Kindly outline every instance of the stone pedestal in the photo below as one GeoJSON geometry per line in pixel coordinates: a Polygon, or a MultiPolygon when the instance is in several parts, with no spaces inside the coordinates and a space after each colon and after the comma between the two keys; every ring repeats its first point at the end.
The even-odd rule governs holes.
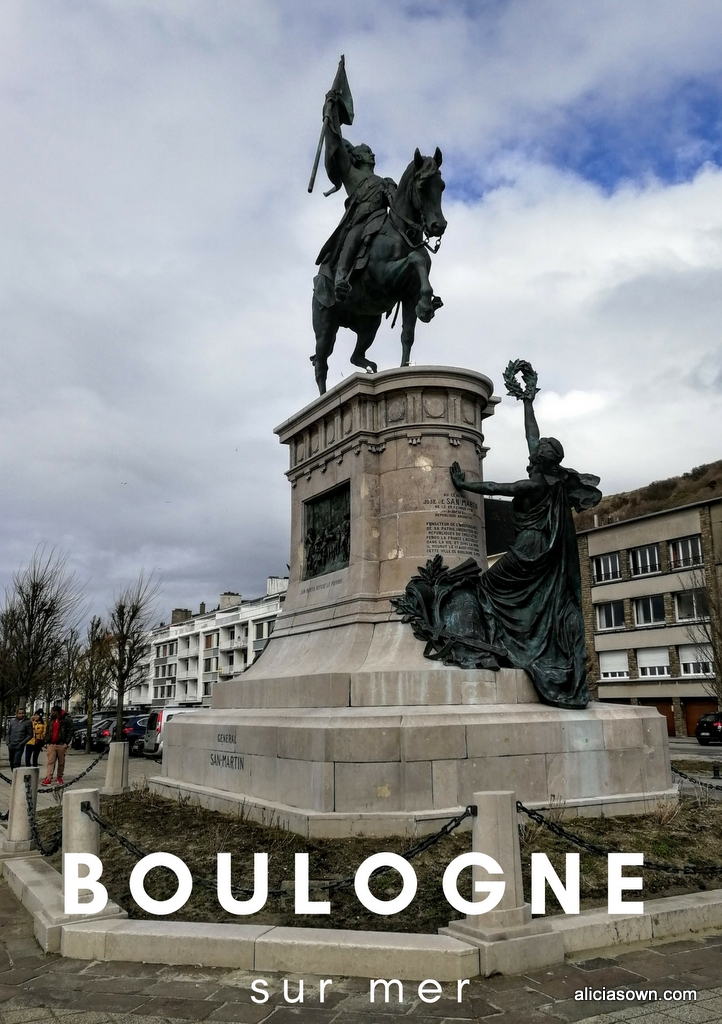
{"type": "MultiPolygon", "coordinates": [[[[552,931],[552,923],[543,918],[532,920],[530,906],[524,899],[515,791],[481,791],[473,794],[473,802],[477,807],[477,815],[473,822],[472,850],[491,856],[503,870],[505,885],[504,895],[496,908],[484,914],[468,915],[464,920],[451,922],[447,928],[441,928],[439,932],[477,945],[480,951],[480,974],[487,976],[497,973],[512,974],[530,972],[564,960],[564,940],[562,935],[552,931]]],[[[485,872],[475,866],[472,870],[472,902],[478,902],[485,897],[476,892],[476,882],[489,880],[485,872]]]]}
{"type": "Polygon", "coordinates": [[[407,367],[373,374],[355,374],[275,429],[289,449],[292,504],[290,576],[285,604],[263,658],[239,679],[214,685],[213,707],[235,708],[253,705],[252,693],[263,692],[266,702],[277,689],[279,706],[286,702],[287,682],[292,680],[300,701],[319,706],[337,701],[313,697],[319,686],[332,686],[352,672],[359,687],[365,674],[389,671],[393,678],[406,664],[406,649],[416,642],[391,609],[388,598],[400,595],[420,564],[440,552],[450,568],[471,556],[486,566],[483,505],[479,495],[460,495],[451,484],[449,466],[460,459],[472,480],[480,479],[484,448],[483,423],[497,404],[491,380],[478,372],[442,367],[407,367]],[[325,571],[319,572],[319,550],[327,554],[325,571]]]}
{"type": "Polygon", "coordinates": [[[106,779],[102,794],[106,796],[123,794],[129,792],[129,743],[122,741],[115,741],[110,743],[106,772],[106,779]]]}
{"type": "Polygon", "coordinates": [[[35,849],[28,812],[25,778],[30,779],[32,807],[34,812],[36,808],[39,777],[39,767],[20,767],[13,770],[7,831],[2,846],[2,852],[6,855],[24,854],[35,849]]]}
{"type": "Polygon", "coordinates": [[[424,646],[394,612],[388,599],[401,594],[411,576],[437,553],[450,568],[471,556],[486,565],[483,506],[478,495],[460,496],[450,483],[449,466],[458,459],[470,479],[480,479],[485,451],[482,426],[496,404],[490,379],[476,372],[447,367],[410,367],[350,377],[276,429],[289,448],[292,501],[290,580],[285,606],[263,656],[241,677],[214,686],[213,708],[174,718],[167,727],[162,776],[150,781],[153,789],[226,810],[243,808],[252,817],[310,835],[415,834],[437,830],[439,819],[454,814],[480,789],[515,789],[524,802],[538,808],[562,799],[569,814],[636,813],[652,808],[658,798],[673,796],[665,721],[654,708],[594,704],[584,711],[565,711],[541,705],[525,672],[451,669],[423,657],[424,646]]]}

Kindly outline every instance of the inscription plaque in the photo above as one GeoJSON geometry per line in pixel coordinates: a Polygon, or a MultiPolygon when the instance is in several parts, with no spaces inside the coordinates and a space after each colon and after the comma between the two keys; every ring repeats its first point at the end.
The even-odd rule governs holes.
{"type": "Polygon", "coordinates": [[[474,503],[458,494],[446,493],[440,496],[425,499],[424,507],[434,515],[426,522],[426,550],[428,555],[439,554],[480,557],[479,536],[476,518],[478,512],[474,503]]]}

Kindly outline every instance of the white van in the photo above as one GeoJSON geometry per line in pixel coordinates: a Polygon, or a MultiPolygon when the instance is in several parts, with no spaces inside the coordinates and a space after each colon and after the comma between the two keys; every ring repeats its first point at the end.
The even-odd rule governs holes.
{"type": "Polygon", "coordinates": [[[144,756],[160,760],[163,752],[163,739],[166,725],[175,715],[182,713],[187,714],[204,708],[197,705],[168,705],[160,708],[152,709],[147,722],[146,727],[143,752],[144,756]]]}

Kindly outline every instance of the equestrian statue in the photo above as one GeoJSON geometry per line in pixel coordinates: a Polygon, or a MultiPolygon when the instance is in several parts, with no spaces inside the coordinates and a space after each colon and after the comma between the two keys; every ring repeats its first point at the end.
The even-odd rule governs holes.
{"type": "Polygon", "coordinates": [[[417,318],[428,323],[443,303],[433,292],[429,279],[431,255],[437,251],[447,223],[441,210],[441,196],[445,186],[440,173],[442,154],[438,147],[432,157],[422,156],[418,148],[398,184],[375,173],[375,155],[366,144],[354,146],[342,136],[341,124],[353,124],[353,103],[342,56],[332,88],[326,95],[321,135],[309,187],[312,191],[322,146],[326,171],[333,187],[325,196],[344,188],[347,194],[344,216],[315,261],[319,268],[314,284],[312,316],[317,349],[311,358],[320,395],[326,392],[328,364],[340,326],[355,332],[357,340],[350,361],[354,365],[375,373],[377,365],[366,357],[383,318],[402,307],[402,367],[409,364],[417,318]]]}

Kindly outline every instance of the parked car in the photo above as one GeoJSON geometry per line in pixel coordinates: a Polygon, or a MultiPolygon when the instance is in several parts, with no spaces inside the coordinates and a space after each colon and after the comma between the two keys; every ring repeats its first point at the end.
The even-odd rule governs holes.
{"type": "Polygon", "coordinates": [[[147,714],[139,715],[136,714],[124,721],[122,736],[129,744],[130,750],[130,754],[142,754],[144,749],[146,727],[149,717],[147,714]]]}
{"type": "Polygon", "coordinates": [[[714,742],[722,742],[722,711],[701,716],[695,730],[695,735],[699,744],[704,745],[714,742]]]}
{"type": "MultiPolygon", "coordinates": [[[[76,727],[71,742],[72,747],[76,749],[85,749],[86,744],[87,726],[87,716],[85,716],[84,724],[76,727]]],[[[91,733],[91,750],[97,750],[97,738],[98,730],[109,720],[106,716],[98,715],[93,718],[91,733]]]]}
{"type": "Polygon", "coordinates": [[[115,725],[115,719],[103,719],[93,724],[91,732],[91,750],[103,751],[111,742],[115,725]]]}
{"type": "Polygon", "coordinates": [[[200,709],[197,705],[193,707],[168,705],[164,707],[152,710],[148,718],[146,726],[145,739],[143,752],[145,756],[158,760],[162,758],[164,734],[167,723],[174,717],[180,713],[187,714],[200,709]]]}

